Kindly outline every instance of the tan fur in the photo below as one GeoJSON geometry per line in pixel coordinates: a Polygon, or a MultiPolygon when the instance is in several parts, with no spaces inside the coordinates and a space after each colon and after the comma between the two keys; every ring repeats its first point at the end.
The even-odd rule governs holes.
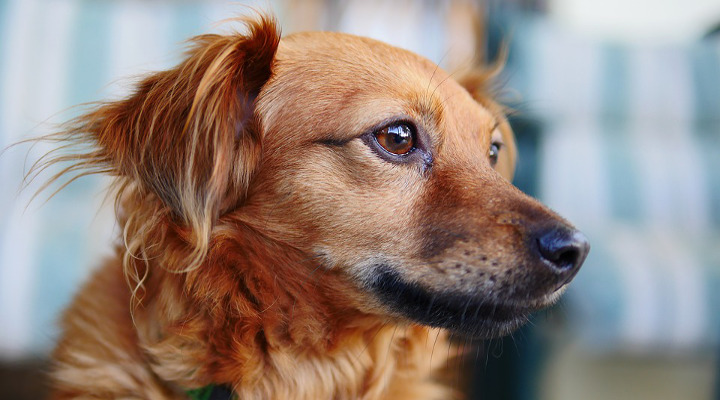
{"type": "MultiPolygon", "coordinates": [[[[281,40],[272,18],[246,19],[247,34],[199,36],[185,61],[176,68],[148,76],[127,99],[98,106],[50,139],[91,147],[69,155],[50,154],[35,170],[60,162],[72,162],[56,179],[69,172],[110,173],[116,177],[116,203],[125,245],[86,283],[62,321],[63,335],[54,353],[54,398],[110,398],[183,399],[185,391],[211,384],[230,385],[241,399],[439,399],[458,395],[431,378],[450,353],[445,331],[418,324],[368,289],[382,267],[440,296],[481,292],[491,301],[534,309],[550,303],[559,295],[554,280],[541,288],[531,283],[534,274],[515,267],[533,262],[522,239],[531,224],[564,221],[510,185],[516,148],[501,109],[483,91],[487,77],[478,75],[465,80],[472,95],[433,63],[408,52],[368,39],[333,33],[295,34],[281,40]],[[433,160],[397,164],[381,159],[362,138],[398,116],[414,122],[433,160]],[[487,157],[492,140],[505,142],[494,170],[487,157]]],[[[506,333],[516,325],[499,323],[494,335],[506,333]]]]}

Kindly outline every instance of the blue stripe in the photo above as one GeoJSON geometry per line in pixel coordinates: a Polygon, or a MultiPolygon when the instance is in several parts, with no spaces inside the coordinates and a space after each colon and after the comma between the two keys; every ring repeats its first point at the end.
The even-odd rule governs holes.
{"type": "Polygon", "coordinates": [[[79,10],[70,39],[73,46],[70,50],[72,55],[70,65],[70,75],[67,79],[70,83],[69,104],[76,104],[99,100],[100,90],[108,84],[108,71],[110,34],[109,29],[113,2],[106,2],[90,0],[81,1],[77,9],[79,10]]]}
{"type": "Polygon", "coordinates": [[[720,46],[712,42],[705,42],[693,51],[693,79],[695,99],[694,138],[698,144],[705,173],[706,186],[710,197],[710,211],[713,226],[720,227],[720,168],[720,46]]]}
{"type": "Polygon", "coordinates": [[[601,81],[601,114],[605,119],[624,120],[628,115],[630,111],[630,105],[628,89],[630,86],[630,79],[628,65],[628,50],[619,46],[607,46],[602,49],[603,59],[603,67],[601,81]]]}
{"type": "Polygon", "coordinates": [[[720,228],[720,130],[720,123],[710,127],[705,127],[701,129],[696,129],[698,138],[696,140],[702,164],[705,177],[705,183],[708,191],[711,223],[710,225],[716,228],[720,228]]]}
{"type": "Polygon", "coordinates": [[[78,288],[78,283],[83,281],[88,267],[96,267],[97,260],[89,260],[88,256],[93,250],[87,247],[92,243],[88,239],[88,229],[96,215],[94,206],[90,200],[98,197],[97,179],[83,179],[84,184],[74,184],[57,194],[42,210],[44,223],[38,226],[37,241],[42,244],[42,251],[38,253],[36,258],[37,278],[34,285],[37,291],[33,299],[31,326],[44,328],[33,332],[32,343],[42,349],[49,349],[53,344],[56,334],[56,324],[58,316],[67,305],[78,288]]]}
{"type": "Polygon", "coordinates": [[[538,29],[536,20],[523,16],[517,20],[507,16],[503,22],[492,25],[494,37],[489,38],[497,43],[489,43],[489,52],[491,57],[496,56],[501,45],[509,45],[506,65],[502,73],[501,83],[508,82],[512,85],[507,88],[511,91],[521,93],[524,97],[519,104],[511,104],[512,107],[519,111],[522,116],[534,116],[532,108],[537,104],[527,103],[538,100],[530,98],[538,93],[533,87],[533,79],[538,75],[531,72],[533,65],[542,59],[537,50],[539,40],[535,39],[533,35],[538,29]]]}
{"type": "MultiPolygon", "coordinates": [[[[10,0],[2,0],[0,3],[0,32],[5,33],[6,37],[0,37],[0,79],[4,79],[7,72],[7,60],[11,57],[8,53],[8,42],[12,39],[13,33],[7,32],[10,15],[10,0]]],[[[10,132],[0,132],[0,151],[2,151],[9,143],[10,132]]],[[[0,118],[5,111],[5,96],[0,96],[0,118]]]]}
{"type": "MultiPolygon", "coordinates": [[[[706,308],[707,312],[703,315],[709,328],[703,334],[703,344],[715,346],[720,346],[720,291],[717,289],[720,288],[720,249],[717,245],[720,241],[720,232],[716,231],[715,232],[706,234],[699,240],[693,241],[691,245],[687,246],[687,252],[691,254],[701,268],[701,278],[704,289],[706,308]]],[[[690,240],[684,243],[690,244],[690,240]]]]}
{"type": "Polygon", "coordinates": [[[601,130],[600,136],[603,146],[603,158],[608,169],[611,211],[614,216],[625,220],[637,222],[641,215],[641,202],[638,195],[639,179],[636,166],[634,162],[637,150],[629,143],[630,133],[627,122],[630,106],[628,89],[630,85],[627,51],[623,48],[611,46],[603,49],[604,56],[601,82],[600,105],[601,109],[599,125],[601,130]]]}
{"type": "MultiPolygon", "coordinates": [[[[201,4],[193,2],[182,2],[174,5],[172,9],[173,16],[171,28],[170,27],[171,36],[179,43],[183,42],[192,37],[204,33],[209,28],[207,25],[207,19],[205,16],[204,8],[201,4]]],[[[172,53],[178,53],[174,47],[172,53]]]]}
{"type": "Polygon", "coordinates": [[[628,299],[623,286],[623,280],[616,269],[621,263],[603,244],[602,238],[608,237],[606,233],[596,232],[588,235],[593,248],[583,266],[576,277],[570,285],[567,294],[567,304],[573,306],[569,310],[570,327],[575,330],[589,348],[599,349],[612,348],[622,339],[620,330],[623,324],[625,309],[628,299]]]}
{"type": "MultiPolygon", "coordinates": [[[[77,181],[59,193],[41,209],[43,223],[38,228],[38,241],[43,244],[43,251],[38,254],[35,267],[38,271],[35,286],[38,294],[34,297],[32,326],[41,328],[33,332],[32,343],[40,349],[50,349],[56,335],[56,321],[63,308],[67,306],[77,288],[77,283],[83,280],[87,269],[94,260],[88,260],[88,229],[96,213],[90,212],[92,200],[98,196],[99,178],[85,178],[77,181]]],[[[103,90],[109,82],[108,69],[110,34],[109,30],[113,3],[88,0],[78,4],[72,25],[70,55],[67,91],[64,103],[71,105],[99,100],[103,90]]],[[[75,107],[66,116],[70,119],[82,110],[75,107]]]]}
{"type": "Polygon", "coordinates": [[[693,49],[691,53],[692,60],[694,93],[695,93],[695,119],[699,124],[707,126],[708,124],[712,125],[716,128],[720,121],[720,46],[716,45],[712,42],[705,42],[693,49]]]}
{"type": "Polygon", "coordinates": [[[716,235],[708,240],[705,248],[697,252],[700,256],[705,276],[704,282],[705,286],[705,291],[708,295],[707,302],[707,309],[709,312],[706,317],[709,319],[709,342],[715,346],[720,346],[720,291],[717,289],[720,288],[720,251],[715,243],[720,242],[720,238],[716,235]]]}

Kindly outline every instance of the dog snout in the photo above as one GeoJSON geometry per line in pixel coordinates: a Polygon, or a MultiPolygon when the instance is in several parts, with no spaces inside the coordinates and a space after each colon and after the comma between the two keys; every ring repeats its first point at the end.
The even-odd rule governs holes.
{"type": "Polygon", "coordinates": [[[573,278],[586,258],[590,248],[589,242],[583,233],[576,229],[561,225],[540,230],[536,233],[535,238],[539,255],[544,264],[558,279],[559,284],[558,288],[564,285],[573,278]]]}

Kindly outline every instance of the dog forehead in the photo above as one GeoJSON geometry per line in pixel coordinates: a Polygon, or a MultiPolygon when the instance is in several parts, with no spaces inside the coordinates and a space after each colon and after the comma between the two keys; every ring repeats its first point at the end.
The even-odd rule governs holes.
{"type": "Polygon", "coordinates": [[[283,37],[280,43],[277,54],[278,59],[292,60],[312,65],[340,65],[361,67],[378,72],[392,72],[391,68],[412,69],[432,72],[438,68],[436,64],[414,53],[371,38],[336,32],[302,32],[283,37]]]}
{"type": "Polygon", "coordinates": [[[411,52],[371,39],[347,34],[327,32],[310,32],[291,35],[281,41],[273,68],[276,83],[285,89],[302,88],[303,93],[316,95],[321,99],[347,99],[360,97],[364,95],[396,97],[405,96],[421,88],[430,88],[434,80],[436,85],[445,75],[435,64],[411,52]]]}
{"type": "Polygon", "coordinates": [[[493,125],[490,113],[473,99],[467,91],[435,63],[412,52],[372,39],[348,34],[328,32],[307,32],[290,35],[281,40],[273,67],[273,76],[264,89],[259,104],[260,113],[266,128],[291,119],[295,127],[315,135],[329,137],[338,132],[349,135],[355,134],[373,124],[403,116],[420,119],[452,131],[479,132],[484,125],[493,125]],[[329,133],[319,122],[323,123],[334,133],[329,133]]]}

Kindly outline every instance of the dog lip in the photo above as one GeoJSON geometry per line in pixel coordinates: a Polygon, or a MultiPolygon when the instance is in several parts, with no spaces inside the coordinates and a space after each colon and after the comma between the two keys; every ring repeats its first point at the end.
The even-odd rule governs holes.
{"type": "Polygon", "coordinates": [[[369,288],[392,313],[425,325],[449,329],[456,333],[477,338],[491,338],[506,335],[523,324],[531,312],[542,307],[545,302],[536,306],[531,303],[524,305],[509,304],[493,300],[480,294],[476,295],[443,291],[433,291],[404,279],[388,265],[382,264],[374,266],[375,273],[368,283],[369,288]]]}
{"type": "Polygon", "coordinates": [[[553,294],[564,291],[575,276],[577,272],[575,272],[558,284],[553,292],[553,294]]]}

